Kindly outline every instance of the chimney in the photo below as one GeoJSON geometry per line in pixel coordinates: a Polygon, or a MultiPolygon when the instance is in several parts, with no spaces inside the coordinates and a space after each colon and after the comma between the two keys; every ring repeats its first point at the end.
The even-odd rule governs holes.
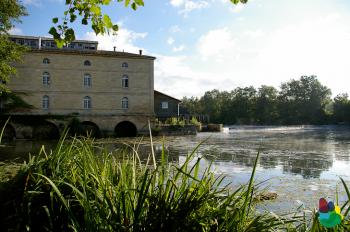
{"type": "Polygon", "coordinates": [[[139,55],[142,56],[142,50],[139,50],[139,55]]]}
{"type": "Polygon", "coordinates": [[[116,50],[116,46],[112,47],[114,48],[114,53],[116,50]]]}

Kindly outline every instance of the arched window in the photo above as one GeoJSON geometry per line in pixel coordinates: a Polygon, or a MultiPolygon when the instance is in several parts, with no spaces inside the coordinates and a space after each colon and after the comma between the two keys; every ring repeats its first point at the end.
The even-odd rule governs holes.
{"type": "Polygon", "coordinates": [[[126,97],[125,96],[122,100],[122,109],[128,109],[128,104],[129,106],[128,102],[128,98],[126,97]]]}
{"type": "Polygon", "coordinates": [[[44,72],[42,76],[42,82],[44,86],[49,86],[50,84],[50,74],[48,72],[44,72]]]}
{"type": "Polygon", "coordinates": [[[42,108],[45,109],[49,109],[49,98],[46,94],[44,97],[43,95],[42,102],[42,108]]]}
{"type": "Polygon", "coordinates": [[[128,68],[128,63],[124,62],[122,64],[122,68],[128,68]]]}
{"type": "Polygon", "coordinates": [[[85,60],[84,62],[84,66],[91,66],[91,62],[89,60],[85,60]]]}
{"type": "Polygon", "coordinates": [[[92,85],[92,79],[90,74],[84,74],[84,78],[83,83],[85,88],[90,88],[92,85]]]}
{"type": "Polygon", "coordinates": [[[83,105],[84,109],[91,109],[91,98],[89,96],[85,96],[83,100],[83,105]]]}
{"type": "Polygon", "coordinates": [[[122,88],[128,88],[129,86],[129,80],[128,82],[129,79],[127,75],[123,75],[122,80],[122,88]]]}
{"type": "Polygon", "coordinates": [[[43,60],[43,64],[49,64],[50,62],[51,61],[47,58],[44,58],[43,60]]]}

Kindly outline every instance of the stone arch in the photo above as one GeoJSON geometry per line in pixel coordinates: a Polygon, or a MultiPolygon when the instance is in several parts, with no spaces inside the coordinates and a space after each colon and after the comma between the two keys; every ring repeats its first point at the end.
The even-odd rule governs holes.
{"type": "Polygon", "coordinates": [[[59,139],[60,136],[59,129],[54,123],[47,121],[45,121],[41,124],[33,126],[33,130],[32,135],[33,139],[47,139],[51,140],[55,139],[59,139]]]}
{"type": "Polygon", "coordinates": [[[133,137],[137,135],[137,128],[134,123],[133,123],[129,121],[121,121],[123,122],[119,122],[115,127],[114,132],[117,138],[118,137],[133,137]]]}
{"type": "Polygon", "coordinates": [[[88,135],[92,137],[97,138],[101,137],[101,133],[99,128],[97,124],[93,122],[89,121],[84,121],[82,122],[81,123],[81,135],[86,136],[88,135]]]}
{"type": "MultiPolygon", "coordinates": [[[[14,140],[16,137],[16,131],[14,126],[8,123],[4,129],[2,137],[2,139],[9,140],[14,140]]],[[[2,125],[1,128],[2,131],[4,125],[2,125]]]]}

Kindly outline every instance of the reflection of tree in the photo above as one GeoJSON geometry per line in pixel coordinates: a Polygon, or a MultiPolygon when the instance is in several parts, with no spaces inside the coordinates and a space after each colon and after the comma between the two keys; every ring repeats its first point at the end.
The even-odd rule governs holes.
{"type": "Polygon", "coordinates": [[[0,161],[5,161],[5,160],[13,162],[21,162],[25,160],[27,161],[29,157],[29,153],[34,156],[38,156],[39,152],[42,148],[44,145],[45,150],[49,155],[50,151],[56,147],[57,141],[40,141],[32,140],[34,141],[24,140],[16,140],[16,141],[3,144],[3,146],[0,146],[0,161]]]}
{"type": "Polygon", "coordinates": [[[265,169],[271,169],[276,168],[276,167],[278,164],[278,160],[276,156],[274,155],[262,154],[260,157],[259,163],[261,164],[259,165],[265,169]]]}
{"type": "MultiPolygon", "coordinates": [[[[261,168],[268,169],[272,169],[276,168],[281,163],[283,167],[283,172],[287,173],[298,174],[302,175],[305,178],[318,178],[322,172],[329,169],[333,165],[332,157],[328,155],[326,156],[321,156],[318,154],[311,152],[307,153],[302,152],[294,154],[291,158],[290,153],[286,154],[285,152],[281,151],[279,153],[273,152],[265,149],[260,153],[260,157],[259,164],[261,168]]],[[[201,152],[207,160],[214,161],[230,161],[239,166],[252,167],[257,153],[254,149],[248,150],[239,149],[231,152],[222,152],[217,148],[212,148],[201,152]]]]}
{"type": "Polygon", "coordinates": [[[320,158],[315,154],[309,153],[305,153],[303,154],[299,154],[303,156],[301,157],[289,157],[289,159],[284,162],[283,163],[283,171],[289,173],[297,174],[301,174],[304,178],[308,179],[309,178],[319,178],[322,171],[328,170],[332,165],[333,163],[332,159],[328,159],[328,160],[320,158]],[[319,159],[315,159],[315,155],[317,158],[319,159]]]}

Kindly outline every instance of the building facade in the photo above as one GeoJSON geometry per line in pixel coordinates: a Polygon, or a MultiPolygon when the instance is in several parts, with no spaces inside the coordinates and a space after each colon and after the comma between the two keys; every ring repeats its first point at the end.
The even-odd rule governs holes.
{"type": "Polygon", "coordinates": [[[29,46],[33,48],[23,56],[23,61],[15,64],[17,75],[12,78],[8,86],[12,91],[22,97],[28,103],[32,105],[33,109],[12,113],[19,115],[73,115],[83,122],[93,123],[105,135],[116,133],[120,124],[122,128],[133,123],[138,133],[147,128],[148,121],[154,117],[154,57],[142,55],[142,52],[135,54],[122,52],[97,50],[97,42],[91,41],[76,41],[62,49],[57,49],[52,39],[34,37],[12,36],[11,38],[14,42],[29,46]]]}

